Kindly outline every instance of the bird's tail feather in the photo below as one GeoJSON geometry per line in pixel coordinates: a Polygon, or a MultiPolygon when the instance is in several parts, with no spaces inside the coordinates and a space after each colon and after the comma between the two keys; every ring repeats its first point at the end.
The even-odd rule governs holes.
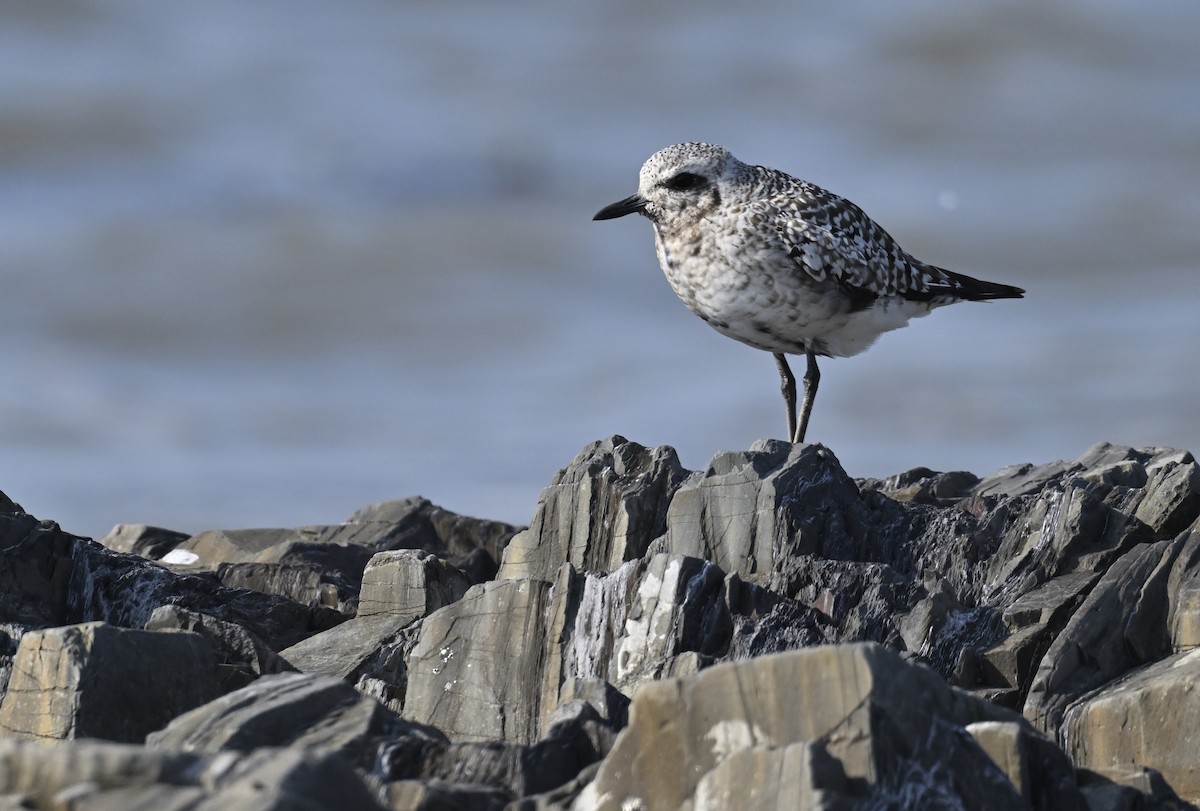
{"type": "Polygon", "coordinates": [[[1015,286],[981,280],[968,276],[943,269],[939,269],[951,279],[955,287],[954,294],[962,299],[972,301],[982,301],[1015,298],[1023,298],[1025,290],[1015,286]]]}

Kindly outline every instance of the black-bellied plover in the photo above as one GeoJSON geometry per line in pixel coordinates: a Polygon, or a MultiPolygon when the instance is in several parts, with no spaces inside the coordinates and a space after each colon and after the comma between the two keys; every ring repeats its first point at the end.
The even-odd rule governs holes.
{"type": "Polygon", "coordinates": [[[595,221],[641,213],[653,223],[659,262],[671,286],[685,305],[719,332],[748,345],[774,354],[781,378],[791,442],[803,442],[820,377],[817,356],[846,357],[865,351],[880,335],[946,304],[1022,297],[1025,291],[1014,286],[983,281],[924,263],[906,252],[855,204],[824,189],[774,169],[741,163],[722,147],[704,143],[685,143],[662,149],[641,167],[638,192],[597,212],[595,221]],[[796,415],[796,385],[785,354],[805,354],[807,363],[799,421],[796,415]]]}

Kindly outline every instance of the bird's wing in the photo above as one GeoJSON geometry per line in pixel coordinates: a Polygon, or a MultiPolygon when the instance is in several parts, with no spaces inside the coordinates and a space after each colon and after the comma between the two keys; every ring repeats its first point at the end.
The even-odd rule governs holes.
{"type": "Polygon", "coordinates": [[[810,184],[803,184],[804,193],[773,201],[776,228],[785,248],[801,270],[817,281],[831,281],[842,287],[857,305],[867,306],[879,296],[896,296],[921,301],[963,298],[962,280],[967,278],[918,261],[904,252],[891,236],[852,202],[810,184]]]}

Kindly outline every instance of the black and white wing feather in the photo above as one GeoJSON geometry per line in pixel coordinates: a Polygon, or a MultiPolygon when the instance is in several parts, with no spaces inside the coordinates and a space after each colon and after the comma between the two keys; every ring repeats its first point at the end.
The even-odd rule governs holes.
{"type": "Polygon", "coordinates": [[[954,301],[1020,297],[1024,291],[1015,287],[982,281],[922,262],[905,252],[889,234],[852,202],[812,184],[783,175],[790,189],[761,204],[773,209],[775,226],[779,237],[799,269],[818,282],[832,281],[842,288],[851,300],[853,309],[864,309],[881,297],[897,297],[908,300],[940,304],[954,301]]]}

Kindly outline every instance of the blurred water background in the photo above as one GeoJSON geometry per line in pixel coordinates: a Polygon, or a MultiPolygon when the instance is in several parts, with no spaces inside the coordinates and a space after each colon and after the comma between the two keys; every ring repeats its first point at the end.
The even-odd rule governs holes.
{"type": "Polygon", "coordinates": [[[721,337],[685,310],[661,278],[646,221],[590,222],[595,210],[635,190],[638,166],[656,149],[685,139],[721,142],[744,160],[779,167],[854,199],[916,255],[954,270],[1029,288],[1026,301],[944,308],[852,359],[828,361],[809,437],[831,446],[852,476],[880,476],[921,465],[986,473],[1006,464],[1077,456],[1096,440],[1200,449],[1200,273],[1200,4],[1155,2],[802,3],[485,2],[24,0],[0,9],[0,487],[33,514],[95,536],[119,522],[147,522],[182,530],[336,522],[364,503],[419,493],[456,512],[526,523],[542,486],[588,442],[616,432],[647,445],[672,444],[689,467],[784,430],[773,359],[721,337]]]}

